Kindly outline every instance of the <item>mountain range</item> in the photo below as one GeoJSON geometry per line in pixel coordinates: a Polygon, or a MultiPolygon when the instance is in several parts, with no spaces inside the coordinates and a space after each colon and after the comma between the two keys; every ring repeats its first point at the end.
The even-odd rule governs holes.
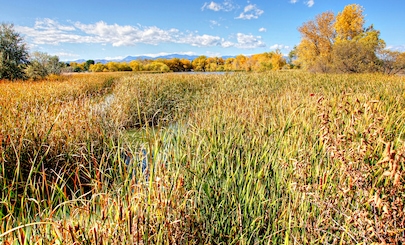
{"type": "MultiPolygon", "coordinates": [[[[172,54],[168,54],[170,55],[156,56],[158,57],[144,56],[128,56],[122,59],[95,59],[94,62],[97,63],[101,62],[99,63],[105,64],[111,61],[118,62],[129,62],[133,60],[142,60],[146,59],[150,60],[163,59],[171,59],[175,58],[182,59],[187,59],[191,61],[200,56],[198,55],[192,55],[172,54]]],[[[80,60],[71,61],[67,61],[67,63],[73,62],[82,63],[87,61],[83,59],[78,59],[80,60]]],[[[222,56],[223,60],[232,57],[236,57],[234,56],[222,56]]]]}

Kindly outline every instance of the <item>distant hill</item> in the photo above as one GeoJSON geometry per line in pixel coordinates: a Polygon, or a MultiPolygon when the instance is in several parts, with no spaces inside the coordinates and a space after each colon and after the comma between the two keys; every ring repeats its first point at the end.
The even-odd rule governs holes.
{"type": "MultiPolygon", "coordinates": [[[[120,60],[116,59],[106,60],[108,59],[94,59],[95,63],[99,63],[105,64],[111,61],[118,62],[129,62],[133,60],[142,60],[146,59],[150,60],[163,59],[169,59],[176,58],[183,59],[187,59],[191,61],[200,56],[198,55],[192,55],[172,54],[168,54],[170,55],[156,56],[158,57],[144,56],[128,56],[123,59],[120,60]]],[[[78,60],[72,61],[67,61],[67,63],[73,62],[82,63],[87,61],[83,59],[82,59],[78,60]]],[[[234,56],[223,56],[222,58],[226,59],[232,57],[236,57],[234,56]]]]}
{"type": "Polygon", "coordinates": [[[194,55],[187,55],[175,54],[171,54],[169,55],[159,56],[154,59],[156,59],[160,58],[165,59],[174,59],[172,58],[185,59],[193,60],[200,56],[194,55]]]}
{"type": "Polygon", "coordinates": [[[147,56],[128,56],[121,60],[122,63],[122,61],[129,62],[133,60],[138,60],[151,59],[155,59],[155,58],[147,56]]]}

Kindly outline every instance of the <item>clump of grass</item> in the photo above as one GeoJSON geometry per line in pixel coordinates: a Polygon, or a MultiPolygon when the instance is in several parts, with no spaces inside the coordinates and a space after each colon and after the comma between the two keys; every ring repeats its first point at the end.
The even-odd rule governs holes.
{"type": "Polygon", "coordinates": [[[142,127],[146,125],[152,127],[159,125],[164,126],[183,119],[198,102],[198,95],[202,93],[204,88],[209,88],[213,81],[207,78],[200,77],[195,81],[196,77],[192,75],[185,77],[180,75],[162,74],[147,74],[140,75],[138,74],[121,80],[114,90],[114,100],[111,105],[109,112],[110,124],[113,128],[124,128],[129,129],[142,127]]]}

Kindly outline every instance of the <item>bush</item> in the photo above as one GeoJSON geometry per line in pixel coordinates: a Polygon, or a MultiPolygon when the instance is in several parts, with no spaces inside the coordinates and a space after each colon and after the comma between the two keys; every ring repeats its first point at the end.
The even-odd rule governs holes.
{"type": "Polygon", "coordinates": [[[34,52],[31,56],[30,58],[30,62],[28,66],[25,71],[28,77],[34,80],[36,80],[44,78],[49,75],[59,75],[61,72],[61,63],[59,62],[59,58],[56,56],[51,56],[45,53],[38,52],[34,52]]]}

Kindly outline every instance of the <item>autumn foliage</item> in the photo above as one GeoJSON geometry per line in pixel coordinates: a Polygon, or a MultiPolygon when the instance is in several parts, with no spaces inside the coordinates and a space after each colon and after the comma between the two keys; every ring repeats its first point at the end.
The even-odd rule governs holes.
{"type": "Polygon", "coordinates": [[[286,61],[281,52],[277,50],[277,51],[268,52],[246,56],[241,54],[234,57],[225,58],[219,57],[209,57],[202,55],[193,60],[176,58],[168,59],[159,58],[154,60],[150,59],[138,60],[133,60],[129,62],[119,62],[111,61],[105,64],[99,62],[94,64],[95,63],[89,64],[90,60],[82,63],[70,62],[68,67],[65,70],[69,72],[81,72],[85,71],[96,72],[136,71],[151,72],[187,72],[191,71],[202,72],[216,72],[239,71],[259,71],[280,70],[286,66],[286,61]]]}
{"type": "Polygon", "coordinates": [[[336,15],[331,12],[322,13],[316,16],[314,20],[310,20],[297,29],[301,34],[302,38],[300,43],[296,48],[297,59],[295,60],[295,64],[307,70],[318,72],[330,72],[355,73],[374,72],[397,73],[405,69],[405,64],[402,59],[403,54],[396,52],[385,50],[385,44],[384,40],[380,38],[380,32],[372,26],[365,28],[364,8],[357,4],[352,4],[345,7],[344,10],[336,15]]]}

